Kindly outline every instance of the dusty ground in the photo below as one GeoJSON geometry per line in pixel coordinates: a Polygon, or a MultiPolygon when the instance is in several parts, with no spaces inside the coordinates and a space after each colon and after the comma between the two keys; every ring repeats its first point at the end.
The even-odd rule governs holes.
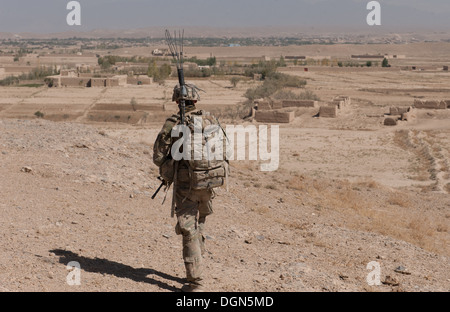
{"type": "MultiPolygon", "coordinates": [[[[384,115],[392,105],[410,106],[415,98],[446,98],[450,76],[442,73],[393,70],[311,70],[307,73],[295,68],[288,71],[308,79],[308,87],[326,101],[339,94],[352,97],[352,104],[336,119],[315,118],[315,109],[297,109],[294,124],[280,126],[281,162],[278,172],[261,173],[257,162],[233,162],[228,191],[220,188],[214,201],[214,213],[207,221],[206,286],[212,291],[450,291],[450,285],[450,220],[450,111],[425,110],[417,112],[417,119],[394,127],[383,127],[384,115]],[[372,271],[366,267],[372,260],[380,263],[382,286],[369,286],[365,278],[372,271]]],[[[0,291],[177,291],[183,283],[184,271],[181,254],[181,238],[174,234],[175,220],[170,218],[170,194],[162,206],[163,192],[153,201],[151,196],[158,185],[156,168],[152,163],[152,145],[163,119],[174,109],[168,100],[172,86],[170,80],[165,86],[95,89],[2,88],[0,103],[0,291]],[[102,118],[126,117],[131,112],[112,109],[116,105],[128,105],[133,97],[143,105],[166,105],[166,112],[150,113],[140,124],[103,122],[102,118]],[[81,264],[81,286],[69,286],[65,280],[70,271],[65,267],[72,260],[81,264]],[[50,120],[36,119],[32,115],[39,110],[50,120]]],[[[198,80],[196,84],[207,92],[202,99],[204,107],[237,106],[243,99],[242,94],[254,82],[244,82],[232,89],[228,80],[198,80]]],[[[224,115],[224,124],[234,122],[224,115]]]]}

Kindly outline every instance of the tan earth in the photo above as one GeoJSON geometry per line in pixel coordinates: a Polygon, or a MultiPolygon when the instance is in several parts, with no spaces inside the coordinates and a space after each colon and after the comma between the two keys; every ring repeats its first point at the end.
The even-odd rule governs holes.
{"type": "MultiPolygon", "coordinates": [[[[416,110],[416,118],[393,127],[384,127],[383,122],[391,106],[412,106],[415,99],[449,99],[450,74],[440,71],[408,71],[395,67],[387,69],[312,67],[306,73],[301,66],[283,71],[306,78],[308,84],[306,89],[315,92],[324,102],[342,94],[351,98],[351,105],[343,109],[337,118],[318,118],[318,108],[295,109],[296,118],[292,124],[280,126],[280,166],[276,172],[260,172],[261,161],[233,161],[229,189],[218,189],[214,204],[214,214],[207,219],[207,254],[205,258],[205,284],[208,291],[302,292],[307,291],[431,291],[448,292],[450,288],[450,110],[416,110]],[[367,281],[375,269],[368,264],[375,261],[379,264],[381,285],[370,286],[367,281]]],[[[170,191],[164,204],[162,191],[154,201],[151,196],[159,185],[157,168],[152,164],[152,146],[165,118],[176,110],[170,99],[175,80],[168,80],[165,85],[106,88],[25,88],[3,87],[0,91],[0,291],[143,291],[156,292],[179,291],[184,281],[181,240],[174,232],[175,220],[170,217],[170,191]],[[69,286],[67,278],[71,271],[65,266],[74,261],[80,264],[81,285],[69,286]],[[155,110],[133,110],[129,104],[132,99],[155,110]],[[33,116],[36,111],[44,112],[44,120],[33,116]]],[[[259,125],[255,122],[239,120],[245,90],[259,82],[243,81],[234,89],[228,79],[190,80],[207,93],[202,94],[201,108],[214,110],[225,124],[259,125]]]]}

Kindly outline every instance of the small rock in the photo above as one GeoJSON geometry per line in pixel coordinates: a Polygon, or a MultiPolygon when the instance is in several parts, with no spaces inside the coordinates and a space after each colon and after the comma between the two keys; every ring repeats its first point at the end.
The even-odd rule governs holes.
{"type": "Polygon", "coordinates": [[[21,171],[27,173],[29,173],[33,171],[34,170],[30,167],[22,167],[21,171]]]}
{"type": "Polygon", "coordinates": [[[172,235],[163,234],[162,236],[165,238],[169,239],[171,236],[172,235]]]}
{"type": "Polygon", "coordinates": [[[348,279],[348,276],[344,274],[339,274],[339,278],[342,280],[344,280],[348,279]]]}
{"type": "Polygon", "coordinates": [[[401,266],[397,267],[395,270],[394,268],[394,272],[407,275],[411,275],[412,274],[408,271],[407,270],[404,266],[401,266]]]}
{"type": "Polygon", "coordinates": [[[235,233],[238,238],[243,238],[244,236],[244,235],[241,231],[234,229],[233,229],[228,232],[235,233]]]}
{"type": "Polygon", "coordinates": [[[132,198],[130,199],[134,198],[134,195],[133,194],[130,194],[129,198],[132,198]]]}
{"type": "Polygon", "coordinates": [[[76,144],[72,147],[79,148],[84,148],[89,149],[89,148],[86,144],[82,144],[78,143],[79,144],[76,144]]]}
{"type": "Polygon", "coordinates": [[[399,286],[400,282],[396,279],[390,276],[386,276],[384,281],[382,281],[383,284],[393,286],[399,286]]]}
{"type": "Polygon", "coordinates": [[[396,126],[398,123],[398,119],[389,117],[384,120],[384,125],[387,126],[396,126]]]}

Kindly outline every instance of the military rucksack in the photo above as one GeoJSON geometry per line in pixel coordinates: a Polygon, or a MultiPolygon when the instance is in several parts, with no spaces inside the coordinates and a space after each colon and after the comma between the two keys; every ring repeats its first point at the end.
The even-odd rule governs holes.
{"type": "MultiPolygon", "coordinates": [[[[186,125],[189,129],[191,134],[190,141],[190,151],[188,160],[184,160],[188,165],[188,177],[190,184],[190,189],[197,190],[213,189],[224,185],[228,176],[227,146],[228,147],[226,134],[224,130],[217,119],[209,113],[200,110],[200,111],[191,112],[186,114],[186,125]]],[[[185,180],[186,177],[179,176],[180,180],[185,180]]]]}

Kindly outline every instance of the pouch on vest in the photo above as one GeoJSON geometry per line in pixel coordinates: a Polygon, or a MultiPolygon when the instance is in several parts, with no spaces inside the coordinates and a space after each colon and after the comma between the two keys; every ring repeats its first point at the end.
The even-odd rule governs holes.
{"type": "Polygon", "coordinates": [[[165,181],[170,184],[173,183],[175,167],[174,169],[174,160],[172,159],[168,159],[170,160],[166,160],[159,168],[160,175],[164,180],[165,181]]]}

